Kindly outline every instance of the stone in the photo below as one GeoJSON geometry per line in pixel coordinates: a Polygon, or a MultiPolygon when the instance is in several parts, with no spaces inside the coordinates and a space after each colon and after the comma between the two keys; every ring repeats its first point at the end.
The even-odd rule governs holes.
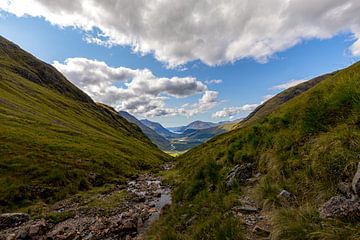
{"type": "Polygon", "coordinates": [[[256,225],[253,229],[252,232],[257,235],[263,237],[268,237],[270,234],[270,232],[265,229],[260,227],[261,226],[256,225]]]}
{"type": "Polygon", "coordinates": [[[339,182],[337,186],[337,191],[347,198],[351,198],[352,194],[351,189],[351,184],[346,182],[339,182]]]}
{"type": "Polygon", "coordinates": [[[6,213],[0,215],[0,229],[4,229],[18,226],[25,222],[29,221],[30,220],[30,216],[28,214],[22,213],[6,213]]]}
{"type": "Polygon", "coordinates": [[[46,234],[45,233],[47,229],[47,226],[45,221],[40,221],[34,224],[29,227],[29,233],[28,231],[29,236],[33,236],[46,234]]]}
{"type": "Polygon", "coordinates": [[[208,192],[214,192],[216,190],[216,186],[214,184],[210,184],[209,189],[208,187],[208,192]]]}
{"type": "Polygon", "coordinates": [[[27,229],[19,229],[21,230],[17,232],[16,239],[20,240],[21,239],[29,239],[29,237],[27,229]]]}
{"type": "Polygon", "coordinates": [[[16,234],[12,233],[13,234],[9,234],[6,238],[6,240],[15,240],[16,238],[16,234]]]}
{"type": "Polygon", "coordinates": [[[281,190],[278,196],[280,197],[289,198],[291,195],[291,193],[284,189],[282,190],[281,190]]]}
{"type": "Polygon", "coordinates": [[[360,201],[355,200],[351,199],[347,199],[346,197],[342,196],[338,195],[340,196],[335,196],[331,198],[326,202],[319,208],[320,217],[326,219],[324,218],[344,219],[348,219],[359,218],[360,216],[360,201]]]}
{"type": "Polygon", "coordinates": [[[245,182],[252,177],[252,175],[253,167],[251,163],[246,163],[248,164],[237,165],[230,171],[225,180],[226,184],[226,185],[229,189],[231,187],[236,183],[241,183],[245,182]]]}
{"type": "Polygon", "coordinates": [[[241,206],[239,207],[238,207],[235,209],[234,210],[239,212],[248,213],[255,213],[259,212],[259,209],[255,207],[249,206],[241,206]]]}
{"type": "Polygon", "coordinates": [[[355,199],[359,199],[360,197],[360,161],[358,164],[358,167],[356,172],[353,178],[352,183],[352,189],[354,193],[354,197],[355,199]]]}

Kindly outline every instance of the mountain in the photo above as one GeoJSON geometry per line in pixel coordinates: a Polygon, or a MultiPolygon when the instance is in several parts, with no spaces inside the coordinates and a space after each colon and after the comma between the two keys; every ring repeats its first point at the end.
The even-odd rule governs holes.
{"type": "Polygon", "coordinates": [[[332,72],[334,73],[325,74],[307,81],[285,90],[282,92],[271,98],[264,103],[259,106],[251,113],[245,118],[237,124],[236,124],[231,128],[236,128],[244,126],[253,122],[271,113],[277,109],[283,104],[295,97],[306,91],[319,83],[325,79],[336,74],[336,72],[332,72]]]}
{"type": "Polygon", "coordinates": [[[52,66],[41,61],[4,38],[0,36],[0,191],[0,212],[32,204],[39,201],[52,202],[105,183],[113,183],[120,184],[126,181],[127,177],[133,176],[143,171],[159,169],[162,163],[170,158],[158,149],[134,124],[130,124],[110,107],[95,103],[84,93],[71,83],[52,66]]]}
{"type": "Polygon", "coordinates": [[[141,123],[150,128],[160,135],[168,139],[175,138],[179,136],[177,134],[172,132],[165,128],[159,123],[155,122],[145,119],[139,121],[141,121],[141,123]]]}
{"type": "Polygon", "coordinates": [[[191,129],[199,130],[200,129],[206,129],[214,127],[219,125],[220,124],[210,122],[196,121],[195,121],[185,126],[175,127],[167,128],[170,130],[177,133],[184,133],[186,130],[191,129]]]}
{"type": "Polygon", "coordinates": [[[137,125],[142,131],[146,136],[148,136],[151,141],[155,144],[162,150],[168,151],[173,149],[173,148],[169,140],[160,135],[152,129],[148,127],[135,117],[127,112],[125,111],[120,111],[119,114],[121,116],[127,120],[128,121],[137,125]]]}
{"type": "Polygon", "coordinates": [[[166,180],[173,185],[173,204],[149,231],[149,239],[261,239],[262,237],[274,239],[359,239],[360,233],[359,209],[355,208],[360,204],[358,198],[351,199],[351,182],[358,182],[357,166],[359,162],[360,148],[360,61],[347,68],[318,78],[316,83],[310,81],[302,85],[285,91],[256,110],[240,127],[216,137],[176,158],[176,166],[166,176],[166,180]]]}

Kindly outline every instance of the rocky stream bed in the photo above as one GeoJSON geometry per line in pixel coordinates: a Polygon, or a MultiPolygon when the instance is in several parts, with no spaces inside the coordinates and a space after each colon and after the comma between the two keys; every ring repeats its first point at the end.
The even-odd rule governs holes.
{"type": "Polygon", "coordinates": [[[104,187],[100,193],[85,195],[78,194],[68,199],[61,201],[49,206],[44,207],[46,213],[39,217],[32,217],[25,213],[10,213],[0,215],[0,240],[27,239],[84,239],[88,240],[97,239],[142,239],[143,234],[153,221],[154,221],[160,216],[162,209],[171,203],[171,189],[167,186],[162,185],[160,178],[151,174],[145,174],[131,180],[125,185],[104,187]]]}

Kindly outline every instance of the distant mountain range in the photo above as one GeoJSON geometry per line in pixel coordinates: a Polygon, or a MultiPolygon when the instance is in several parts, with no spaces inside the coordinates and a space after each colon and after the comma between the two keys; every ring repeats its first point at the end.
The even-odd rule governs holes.
{"type": "MultiPolygon", "coordinates": [[[[132,115],[125,111],[121,111],[120,110],[119,115],[124,118],[131,123],[136,124],[142,131],[145,135],[149,137],[150,140],[160,148],[160,149],[165,151],[172,150],[173,148],[170,141],[168,139],[161,135],[151,128],[144,124],[142,122],[132,115]]],[[[162,127],[160,124],[159,125],[162,127]]]]}
{"type": "Polygon", "coordinates": [[[195,121],[185,126],[175,127],[167,128],[171,131],[178,133],[183,133],[187,130],[191,129],[192,130],[206,129],[218,126],[219,125],[218,123],[208,122],[199,121],[195,121]]]}
{"type": "Polygon", "coordinates": [[[152,121],[145,119],[139,120],[134,116],[129,113],[121,110],[118,114],[130,122],[136,124],[151,141],[158,146],[161,150],[168,151],[185,151],[198,145],[206,141],[215,136],[226,132],[230,130],[234,124],[238,123],[241,120],[231,121],[227,121],[216,123],[199,121],[195,121],[185,126],[176,127],[168,128],[163,127],[160,123],[152,121]]]}

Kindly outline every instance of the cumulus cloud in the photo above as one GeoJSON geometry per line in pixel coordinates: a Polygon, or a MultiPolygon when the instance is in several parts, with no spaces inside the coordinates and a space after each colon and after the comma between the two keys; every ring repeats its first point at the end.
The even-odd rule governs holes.
{"type": "Polygon", "coordinates": [[[72,82],[87,93],[95,100],[112,106],[119,110],[124,110],[132,113],[146,116],[181,115],[191,116],[208,110],[214,107],[217,103],[218,92],[209,90],[205,84],[192,77],[183,77],[161,78],[157,77],[148,69],[133,69],[122,67],[110,67],[105,62],[83,58],[68,58],[62,63],[56,61],[52,64],[72,82]],[[189,105],[185,105],[179,108],[167,108],[165,102],[167,98],[184,98],[192,96],[198,94],[203,94],[196,103],[189,105]]]}
{"type": "Polygon", "coordinates": [[[235,117],[233,116],[243,113],[249,113],[253,111],[259,106],[264,103],[268,100],[275,96],[273,95],[266,95],[262,97],[264,98],[263,99],[260,103],[254,104],[246,104],[242,106],[238,107],[233,107],[223,108],[222,110],[218,111],[213,114],[212,115],[213,118],[224,118],[228,117],[231,119],[235,117]]]}
{"type": "Polygon", "coordinates": [[[242,58],[253,58],[264,63],[273,54],[291,47],[306,39],[324,39],[329,38],[341,32],[353,32],[355,43],[349,48],[353,55],[360,56],[360,0],[324,0],[320,1],[306,0],[254,0],[195,0],[169,1],[147,0],[109,0],[105,1],[89,0],[0,0],[0,9],[21,16],[42,17],[51,23],[63,27],[71,26],[84,30],[88,42],[109,46],[116,45],[124,45],[131,46],[135,52],[143,54],[153,53],[156,59],[167,64],[172,67],[196,60],[200,60],[209,65],[216,65],[235,61],[242,58]]]}
{"type": "Polygon", "coordinates": [[[232,117],[235,115],[242,113],[250,112],[256,109],[259,105],[260,104],[245,104],[245,105],[238,107],[233,107],[225,108],[219,111],[215,112],[212,116],[214,118],[221,118],[232,117]]]}
{"type": "Polygon", "coordinates": [[[284,90],[290,88],[307,81],[308,80],[304,80],[300,79],[302,80],[291,80],[285,83],[281,84],[271,87],[271,90],[284,90]]]}

